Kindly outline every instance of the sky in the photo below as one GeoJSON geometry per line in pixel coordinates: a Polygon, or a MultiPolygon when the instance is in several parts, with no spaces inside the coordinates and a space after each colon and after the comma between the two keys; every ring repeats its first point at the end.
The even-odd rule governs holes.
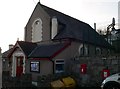
{"type": "Polygon", "coordinates": [[[118,2],[119,0],[1,0],[0,3],[0,47],[2,48],[2,52],[3,52],[9,49],[9,44],[13,44],[14,45],[19,38],[19,41],[24,40],[24,28],[26,25],[36,5],[38,1],[42,4],[52,8],[63,13],[75,18],[79,20],[89,24],[90,24],[92,28],[95,22],[97,25],[97,29],[102,29],[107,27],[112,22],[112,18],[114,17],[116,21],[116,25],[118,22],[118,2]]]}

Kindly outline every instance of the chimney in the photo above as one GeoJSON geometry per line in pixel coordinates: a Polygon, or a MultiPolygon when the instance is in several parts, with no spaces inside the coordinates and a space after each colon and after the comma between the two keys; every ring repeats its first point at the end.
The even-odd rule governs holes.
{"type": "Polygon", "coordinates": [[[13,48],[13,46],[15,45],[11,44],[9,45],[9,49],[13,48]]]}
{"type": "Polygon", "coordinates": [[[96,23],[94,23],[94,28],[96,32],[96,23]]]}

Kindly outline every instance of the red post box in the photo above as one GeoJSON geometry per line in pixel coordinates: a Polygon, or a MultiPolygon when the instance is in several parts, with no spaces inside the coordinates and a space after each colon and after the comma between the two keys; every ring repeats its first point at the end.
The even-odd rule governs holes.
{"type": "Polygon", "coordinates": [[[103,69],[102,72],[102,78],[104,79],[108,77],[109,75],[110,77],[110,70],[106,69],[103,69]]]}
{"type": "Polygon", "coordinates": [[[81,64],[80,68],[80,72],[83,74],[86,74],[87,70],[87,65],[85,64],[81,64]]]}

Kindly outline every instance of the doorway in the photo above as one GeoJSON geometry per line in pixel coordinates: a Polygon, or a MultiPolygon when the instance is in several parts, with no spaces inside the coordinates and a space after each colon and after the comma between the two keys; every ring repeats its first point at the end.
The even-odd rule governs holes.
{"type": "Polygon", "coordinates": [[[18,76],[18,77],[22,75],[23,73],[23,57],[21,56],[22,57],[17,57],[16,60],[16,76],[18,76]]]}

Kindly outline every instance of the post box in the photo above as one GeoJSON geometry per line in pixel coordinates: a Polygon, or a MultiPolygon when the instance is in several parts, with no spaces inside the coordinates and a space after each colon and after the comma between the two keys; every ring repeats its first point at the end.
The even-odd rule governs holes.
{"type": "Polygon", "coordinates": [[[109,75],[110,77],[110,70],[108,69],[103,69],[102,72],[102,78],[104,79],[108,77],[109,75]]]}
{"type": "Polygon", "coordinates": [[[80,72],[83,74],[86,74],[87,70],[87,65],[85,64],[81,64],[80,68],[80,72]]]}

